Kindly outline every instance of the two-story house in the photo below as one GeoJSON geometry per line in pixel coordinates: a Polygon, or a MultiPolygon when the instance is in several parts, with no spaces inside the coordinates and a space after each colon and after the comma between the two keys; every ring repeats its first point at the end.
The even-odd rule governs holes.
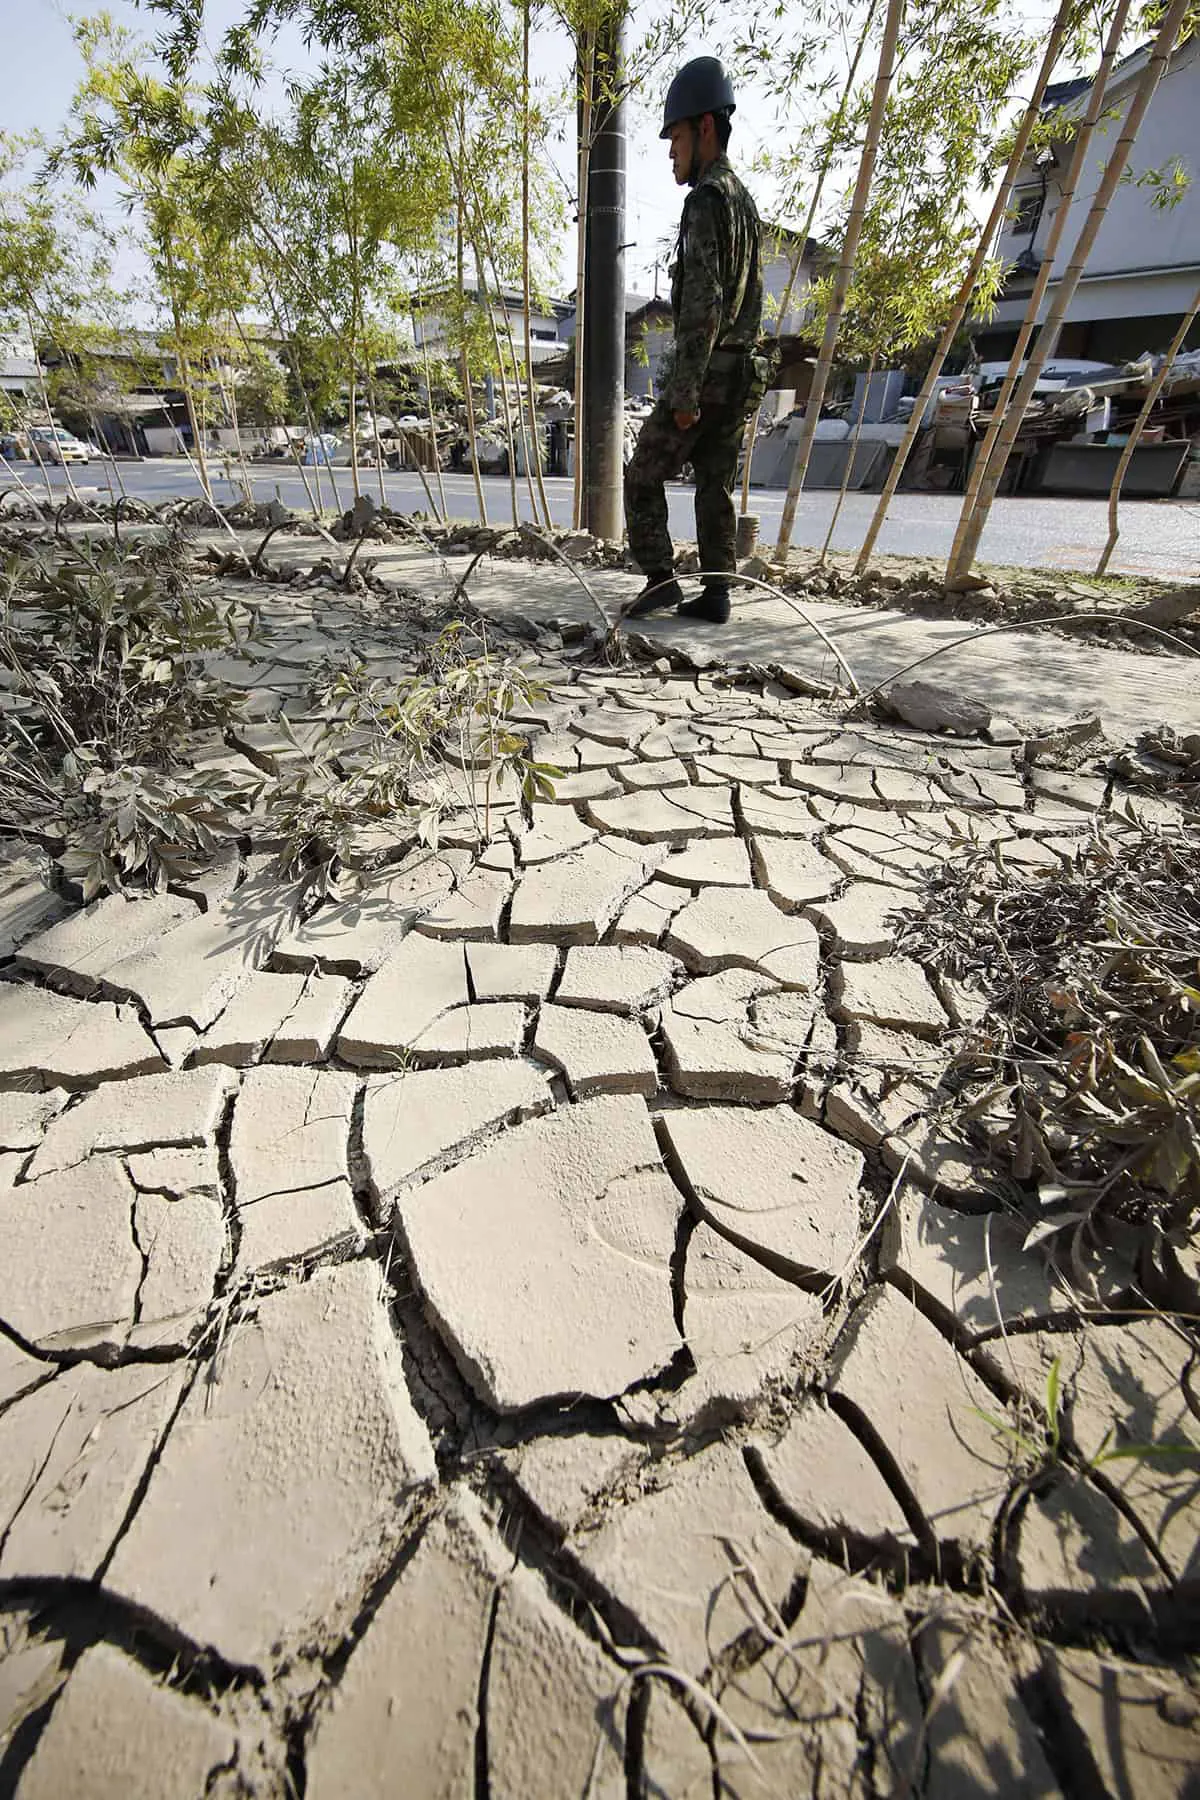
{"type": "MultiPolygon", "coordinates": [[[[531,305],[529,343],[531,360],[535,365],[561,354],[561,321],[569,315],[573,317],[573,306],[567,301],[548,299],[543,303],[533,301],[531,305]]],[[[437,309],[437,297],[430,294],[426,307],[412,312],[412,327],[416,348],[423,355],[426,347],[431,358],[457,358],[458,352],[449,335],[447,318],[437,309]]],[[[525,327],[522,295],[516,291],[506,290],[498,294],[488,293],[484,303],[489,307],[497,325],[502,348],[506,351],[511,341],[519,361],[523,361],[525,349],[525,327]]],[[[476,286],[464,289],[466,299],[480,305],[480,292],[476,286]]]]}
{"type": "MultiPolygon", "coordinates": [[[[1155,93],[1133,147],[1127,175],[1112,198],[1052,355],[1117,364],[1167,347],[1200,282],[1200,158],[1196,151],[1200,95],[1200,44],[1194,38],[1175,52],[1155,93]],[[1169,179],[1177,165],[1192,179],[1180,191],[1159,186],[1157,176],[1169,179]],[[1174,205],[1155,205],[1154,195],[1178,191],[1174,205]]],[[[1019,176],[1010,213],[996,247],[1010,271],[996,312],[974,333],[979,355],[986,362],[1010,355],[1062,196],[1062,180],[1071,156],[1070,127],[1086,107],[1092,84],[1087,77],[1048,88],[1043,110],[1062,120],[1063,134],[1028,159],[1019,176]]],[[[1088,148],[1085,170],[1069,211],[1049,283],[1043,314],[1069,261],[1149,52],[1144,45],[1115,69],[1105,97],[1105,119],[1088,148]]],[[[1189,337],[1189,347],[1200,343],[1200,324],[1189,337]]]]}

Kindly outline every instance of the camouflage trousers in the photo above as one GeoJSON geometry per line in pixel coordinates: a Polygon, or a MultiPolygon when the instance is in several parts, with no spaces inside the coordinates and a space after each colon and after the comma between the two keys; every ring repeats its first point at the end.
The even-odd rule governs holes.
{"type": "Polygon", "coordinates": [[[690,462],[694,471],[696,531],[701,570],[735,571],[736,514],[731,495],[745,426],[744,409],[727,405],[703,405],[699,422],[687,430],[679,430],[671,410],[660,400],[643,425],[625,474],[625,513],[630,552],[641,570],[648,575],[666,574],[673,568],[674,554],[669,528],[665,482],[678,476],[683,466],[690,462]]]}

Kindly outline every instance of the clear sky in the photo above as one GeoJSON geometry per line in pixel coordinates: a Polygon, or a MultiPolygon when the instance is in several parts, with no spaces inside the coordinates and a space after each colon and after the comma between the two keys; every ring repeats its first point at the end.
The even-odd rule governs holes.
{"type": "MultiPolygon", "coordinates": [[[[3,43],[5,62],[4,100],[0,115],[5,126],[18,132],[36,128],[52,138],[65,121],[82,69],[72,38],[71,16],[108,10],[118,22],[151,37],[159,19],[125,0],[4,0],[6,16],[3,43]]],[[[629,104],[627,283],[632,291],[653,292],[656,261],[660,263],[659,281],[665,293],[665,268],[683,197],[673,182],[665,146],[658,139],[662,100],[671,70],[664,70],[629,104]]],[[[740,94],[731,154],[743,166],[771,146],[779,130],[769,108],[751,88],[740,94]]],[[[572,54],[567,32],[545,12],[535,31],[533,47],[534,76],[547,94],[561,89],[571,69],[572,54]]],[[[287,27],[277,36],[270,53],[279,74],[302,72],[309,60],[298,29],[287,27]]],[[[206,35],[210,45],[218,42],[225,29],[243,15],[245,0],[206,0],[206,35]]],[[[555,152],[563,195],[573,195],[575,183],[573,131],[567,131],[555,152]]],[[[574,285],[574,235],[568,230],[563,237],[560,267],[551,276],[564,291],[574,285]]],[[[115,228],[125,221],[113,188],[101,192],[98,202],[115,228]]],[[[765,215],[771,216],[770,185],[758,176],[751,183],[765,215]]],[[[712,50],[713,46],[699,39],[684,46],[680,59],[712,50]]],[[[1028,15],[1042,11],[1046,0],[1024,0],[1020,10],[1028,15]]],[[[123,259],[119,269],[127,280],[136,272],[137,262],[123,259]]],[[[659,0],[643,0],[640,12],[652,13],[659,0]]],[[[736,26],[736,10],[730,7],[730,29],[736,26]]]]}
{"type": "MultiPolygon", "coordinates": [[[[52,138],[65,121],[82,68],[72,38],[71,17],[109,11],[117,22],[152,37],[159,21],[129,0],[78,0],[7,0],[3,42],[5,66],[3,124],[17,133],[37,129],[52,138]]],[[[656,137],[668,72],[629,106],[627,283],[636,291],[653,292],[655,260],[664,258],[660,243],[673,235],[683,198],[672,178],[665,147],[656,137]]],[[[533,57],[535,79],[554,90],[566,79],[571,66],[572,50],[563,27],[542,25],[535,34],[533,57]]],[[[308,58],[298,30],[287,28],[270,51],[281,73],[303,71],[308,58]]],[[[745,160],[766,141],[754,128],[753,96],[748,94],[737,115],[733,150],[745,160]]],[[[243,0],[206,0],[206,36],[211,44],[244,12],[243,0]]],[[[555,150],[564,195],[575,191],[574,146],[569,140],[555,150]]],[[[569,232],[564,238],[558,279],[563,289],[574,286],[574,248],[569,232]]],[[[125,220],[113,190],[100,194],[99,203],[114,228],[125,220]]],[[[684,54],[703,54],[711,47],[698,39],[684,54]]],[[[127,274],[135,265],[123,262],[127,274]]],[[[659,275],[665,292],[665,273],[659,275]]]]}

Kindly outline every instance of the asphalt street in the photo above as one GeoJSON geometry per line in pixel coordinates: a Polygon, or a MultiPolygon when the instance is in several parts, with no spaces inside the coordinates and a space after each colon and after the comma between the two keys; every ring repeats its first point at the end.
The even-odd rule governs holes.
{"type": "MultiPolygon", "coordinates": [[[[1002,565],[1037,566],[1091,573],[1108,532],[1105,500],[1023,497],[995,501],[981,544],[981,561],[1002,565]]],[[[1121,538],[1109,571],[1174,580],[1194,577],[1200,558],[1200,502],[1130,500],[1121,507],[1121,538]]],[[[940,557],[949,552],[961,504],[958,495],[901,493],[894,500],[879,540],[881,552],[940,557]]],[[[183,460],[157,459],[140,464],[122,463],[120,471],[129,492],[155,501],[200,491],[197,479],[183,460]]],[[[817,547],[823,540],[837,495],[821,490],[803,494],[792,539],[795,547],[817,547]]],[[[256,497],[266,500],[277,494],[289,507],[306,508],[304,485],[293,468],[280,466],[278,470],[256,465],[251,472],[256,497]]],[[[874,495],[848,494],[834,536],[835,549],[856,549],[877,502],[874,495]]],[[[407,471],[384,477],[389,504],[401,511],[429,511],[429,504],[418,476],[407,471]]],[[[474,520],[478,510],[470,475],[443,475],[449,516],[474,520]]],[[[781,491],[755,489],[750,509],[760,515],[762,540],[773,544],[784,497],[781,491]]],[[[676,484],[669,491],[671,529],[677,539],[694,537],[691,488],[676,484]]],[[[489,521],[500,524],[511,516],[508,478],[485,478],[484,487],[489,521]]],[[[570,525],[572,483],[566,478],[549,478],[546,485],[555,523],[570,525]]],[[[108,490],[102,463],[71,469],[77,488],[107,498],[108,490]]],[[[332,470],[344,506],[352,500],[349,469],[332,470]]],[[[42,479],[37,469],[17,464],[20,475],[36,492],[42,479]]],[[[0,462],[0,494],[16,484],[12,467],[0,462]]],[[[524,483],[517,484],[522,516],[532,516],[524,483]]],[[[216,485],[217,499],[239,493],[221,477],[216,485]]],[[[321,471],[324,506],[332,510],[328,472],[321,471]]],[[[55,489],[66,487],[62,469],[49,472],[55,489]]],[[[377,494],[374,475],[367,488],[377,494]]]]}

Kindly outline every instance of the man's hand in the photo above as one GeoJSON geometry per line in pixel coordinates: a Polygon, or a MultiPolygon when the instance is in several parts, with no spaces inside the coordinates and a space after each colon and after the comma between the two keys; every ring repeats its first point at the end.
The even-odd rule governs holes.
{"type": "Polygon", "coordinates": [[[678,429],[682,431],[688,430],[697,424],[700,418],[700,412],[686,412],[676,410],[673,415],[674,421],[678,429]]]}

